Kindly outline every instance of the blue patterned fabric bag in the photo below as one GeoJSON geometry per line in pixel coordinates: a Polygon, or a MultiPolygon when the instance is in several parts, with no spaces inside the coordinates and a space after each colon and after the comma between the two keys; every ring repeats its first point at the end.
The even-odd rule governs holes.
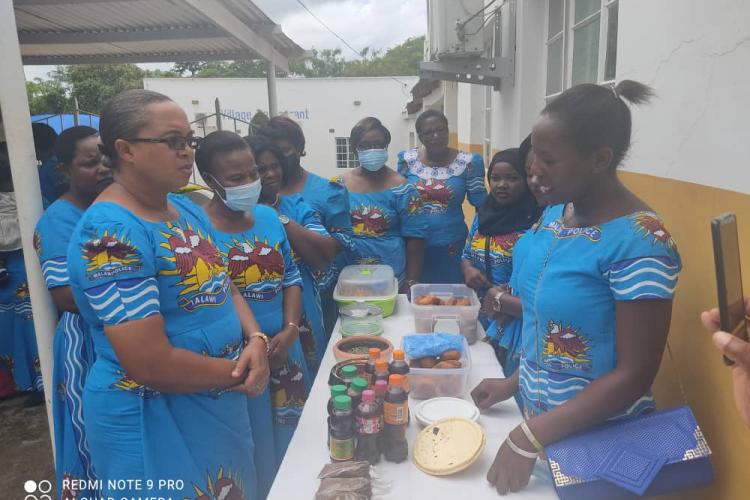
{"type": "Polygon", "coordinates": [[[664,494],[711,483],[714,478],[712,466],[710,462],[711,451],[689,406],[681,406],[676,408],[606,423],[589,431],[577,434],[545,447],[548,460],[557,493],[561,499],[582,500],[605,500],[642,498],[664,494]]]}

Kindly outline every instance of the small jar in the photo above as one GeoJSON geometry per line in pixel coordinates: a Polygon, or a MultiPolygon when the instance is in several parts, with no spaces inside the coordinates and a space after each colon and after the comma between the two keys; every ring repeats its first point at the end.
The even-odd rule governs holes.
{"type": "Polygon", "coordinates": [[[353,336],[379,336],[383,334],[383,310],[378,306],[366,303],[350,304],[339,309],[340,327],[340,332],[343,338],[353,336]]]}

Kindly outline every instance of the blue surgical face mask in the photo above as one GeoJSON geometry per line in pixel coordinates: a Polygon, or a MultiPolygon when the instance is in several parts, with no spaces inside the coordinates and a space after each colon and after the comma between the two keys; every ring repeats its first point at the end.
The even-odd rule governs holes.
{"type": "Polygon", "coordinates": [[[260,179],[245,185],[230,187],[224,187],[214,178],[215,182],[224,189],[226,198],[220,198],[230,210],[241,212],[251,212],[257,204],[262,188],[260,179]]]}
{"type": "Polygon", "coordinates": [[[365,169],[372,172],[380,170],[384,166],[388,159],[388,150],[384,148],[382,149],[378,149],[358,150],[357,152],[360,165],[365,169]]]}

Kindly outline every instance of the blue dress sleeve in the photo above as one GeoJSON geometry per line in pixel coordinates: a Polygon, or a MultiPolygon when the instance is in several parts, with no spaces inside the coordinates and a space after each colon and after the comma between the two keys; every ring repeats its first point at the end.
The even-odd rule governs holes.
{"type": "Polygon", "coordinates": [[[465,244],[462,255],[462,259],[465,260],[472,261],[471,252],[471,244],[478,228],[478,215],[475,215],[470,229],[465,244]]]}
{"type": "Polygon", "coordinates": [[[682,264],[675,242],[659,217],[649,212],[642,212],[630,217],[631,222],[625,230],[629,232],[629,237],[618,245],[604,272],[615,300],[619,301],[657,299],[672,299],[674,294],[682,264]]]}
{"type": "Polygon", "coordinates": [[[301,289],[303,285],[301,276],[298,267],[294,261],[291,246],[284,230],[281,228],[282,233],[284,236],[281,242],[281,249],[284,261],[284,276],[282,282],[282,287],[285,288],[293,286],[299,286],[301,289]]]}
{"type": "Polygon", "coordinates": [[[467,167],[467,176],[466,180],[467,186],[467,197],[471,205],[478,209],[483,204],[487,197],[487,192],[485,184],[485,172],[484,161],[481,155],[473,153],[471,162],[467,167]]]}
{"type": "Polygon", "coordinates": [[[113,220],[103,211],[83,221],[68,252],[69,259],[77,259],[75,274],[70,277],[83,292],[86,301],[98,318],[107,326],[145,318],[160,313],[159,293],[156,278],[155,257],[153,243],[147,230],[132,216],[133,221],[113,220]]]}
{"type": "MultiPolygon", "coordinates": [[[[332,237],[326,229],[315,212],[302,198],[298,198],[295,205],[295,212],[293,219],[299,224],[309,230],[317,233],[323,236],[332,237]]],[[[291,217],[293,215],[285,214],[291,217]]]]}
{"type": "Polygon", "coordinates": [[[351,222],[348,190],[343,186],[337,182],[331,180],[328,184],[327,206],[328,210],[322,214],[324,218],[323,222],[330,235],[339,241],[346,250],[354,251],[354,244],[352,238],[353,234],[351,222]]]}
{"type": "Polygon", "coordinates": [[[414,186],[408,183],[405,183],[393,190],[396,197],[396,208],[399,215],[401,236],[405,238],[426,238],[428,231],[428,221],[424,212],[422,199],[414,186]]]}
{"type": "Polygon", "coordinates": [[[42,217],[36,227],[33,241],[40,263],[45,283],[48,289],[70,285],[68,272],[67,249],[75,223],[68,223],[63,213],[59,218],[56,210],[50,208],[42,217]]]}

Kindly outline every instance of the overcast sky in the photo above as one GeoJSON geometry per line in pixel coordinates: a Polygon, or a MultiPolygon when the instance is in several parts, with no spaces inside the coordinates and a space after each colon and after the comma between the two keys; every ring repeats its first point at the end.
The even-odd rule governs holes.
{"type": "MultiPolygon", "coordinates": [[[[302,0],[305,4],[322,20],[357,50],[367,47],[374,49],[385,49],[395,46],[410,37],[423,35],[426,31],[426,0],[302,0]]],[[[253,0],[270,18],[281,25],[284,32],[293,40],[305,49],[320,49],[341,47],[345,59],[355,58],[355,55],[306,12],[296,0],[253,0]]],[[[54,67],[48,66],[27,66],[25,69],[27,78],[44,77],[54,67]]],[[[141,67],[167,69],[171,64],[145,64],[141,67]]]]}

